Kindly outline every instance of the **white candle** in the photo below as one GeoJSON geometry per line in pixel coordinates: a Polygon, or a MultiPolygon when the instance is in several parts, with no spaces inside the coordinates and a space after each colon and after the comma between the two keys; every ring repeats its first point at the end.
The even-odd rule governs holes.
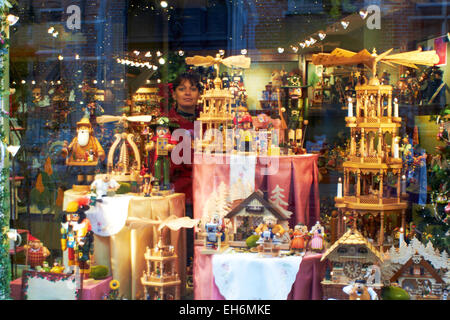
{"type": "Polygon", "coordinates": [[[406,176],[404,175],[402,176],[401,187],[401,193],[404,194],[406,193],[406,176]]]}
{"type": "Polygon", "coordinates": [[[349,102],[348,107],[348,117],[353,117],[353,108],[352,99],[350,96],[348,99],[349,102]]]}
{"type": "Polygon", "coordinates": [[[398,100],[396,97],[394,100],[394,117],[399,117],[399,111],[398,100]]]}
{"type": "Polygon", "coordinates": [[[401,245],[404,241],[404,235],[403,228],[400,228],[399,241],[399,246],[401,246],[401,245]]]}
{"type": "Polygon", "coordinates": [[[394,144],[394,158],[399,158],[399,146],[397,140],[394,144]]]}
{"type": "Polygon", "coordinates": [[[339,178],[337,186],[337,198],[342,198],[342,180],[343,179],[339,178]]]}

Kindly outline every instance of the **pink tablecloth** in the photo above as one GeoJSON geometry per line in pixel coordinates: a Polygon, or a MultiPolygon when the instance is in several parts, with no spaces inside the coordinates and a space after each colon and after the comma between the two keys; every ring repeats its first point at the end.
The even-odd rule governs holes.
{"type": "MultiPolygon", "coordinates": [[[[326,263],[320,261],[322,254],[312,254],[303,257],[297,277],[288,296],[288,300],[322,300],[322,295],[321,282],[325,275],[326,263]]],[[[214,280],[212,269],[212,255],[204,255],[200,254],[201,246],[196,246],[194,254],[195,254],[194,275],[194,289],[195,300],[224,300],[214,280]]]]}
{"type": "MultiPolygon", "coordinates": [[[[318,170],[318,155],[308,154],[307,155],[268,157],[258,157],[256,161],[255,174],[255,189],[271,192],[277,185],[284,190],[284,201],[288,203],[284,208],[294,212],[289,222],[292,228],[298,223],[304,223],[310,228],[319,220],[320,214],[318,170]],[[271,161],[277,161],[277,170],[270,175],[266,174],[271,161]]],[[[222,182],[229,186],[230,176],[230,166],[229,156],[213,156],[223,158],[218,161],[211,161],[207,164],[196,156],[193,173],[194,218],[201,219],[202,211],[209,196],[222,182]]],[[[323,278],[324,270],[323,264],[319,264],[320,256],[304,257],[290,296],[293,299],[321,299],[321,291],[320,282],[323,278]]],[[[199,248],[194,249],[194,270],[193,274],[195,299],[223,299],[215,285],[212,273],[211,257],[200,254],[199,248]]]]}
{"type": "MultiPolygon", "coordinates": [[[[318,155],[312,154],[302,155],[271,157],[258,157],[256,162],[255,175],[255,189],[271,192],[277,185],[284,190],[284,201],[289,204],[284,208],[295,213],[291,218],[290,223],[291,228],[298,223],[303,223],[312,227],[319,218],[320,214],[318,170],[318,155]],[[278,161],[278,168],[274,174],[266,175],[270,161],[278,161]]],[[[193,186],[194,208],[194,218],[201,218],[203,206],[212,192],[223,182],[228,186],[230,177],[230,165],[229,156],[213,156],[223,158],[223,160],[210,164],[203,162],[196,156],[193,172],[194,181],[193,186]]]]}
{"type": "MultiPolygon", "coordinates": [[[[102,300],[102,296],[110,292],[109,284],[113,277],[108,277],[102,280],[95,280],[91,279],[87,281],[85,281],[83,287],[81,300],[102,300]]],[[[11,293],[10,294],[12,299],[17,300],[21,300],[22,296],[21,292],[22,288],[22,279],[21,277],[10,282],[10,289],[11,293]]]]}

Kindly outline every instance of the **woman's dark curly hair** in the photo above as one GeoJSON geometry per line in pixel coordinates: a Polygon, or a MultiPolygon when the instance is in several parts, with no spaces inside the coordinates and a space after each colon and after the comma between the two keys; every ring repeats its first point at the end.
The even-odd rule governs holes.
{"type": "Polygon", "coordinates": [[[172,82],[173,86],[173,90],[176,90],[177,87],[181,85],[184,81],[189,81],[191,85],[192,86],[196,86],[201,94],[203,90],[203,86],[200,81],[200,77],[201,76],[196,73],[192,72],[184,72],[177,76],[177,78],[172,82]]]}

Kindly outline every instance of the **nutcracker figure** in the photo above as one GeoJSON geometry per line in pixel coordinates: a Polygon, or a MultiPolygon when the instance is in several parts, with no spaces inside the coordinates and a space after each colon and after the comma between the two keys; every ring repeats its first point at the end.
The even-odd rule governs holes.
{"type": "Polygon", "coordinates": [[[176,125],[170,123],[169,118],[165,117],[160,117],[156,122],[156,129],[155,134],[152,138],[150,142],[146,147],[146,151],[154,151],[154,176],[156,181],[160,186],[160,190],[170,190],[170,179],[169,175],[170,171],[170,165],[169,154],[173,149],[177,142],[172,140],[170,131],[170,127],[176,125]],[[162,178],[161,175],[161,168],[162,170],[162,178]]]}
{"type": "Polygon", "coordinates": [[[65,214],[63,215],[61,232],[62,234],[61,245],[63,251],[68,250],[68,264],[72,271],[75,266],[79,267],[82,280],[83,279],[88,277],[90,270],[90,262],[93,251],[94,240],[92,228],[89,220],[86,216],[86,212],[89,208],[88,204],[89,200],[88,198],[82,198],[76,201],[72,201],[68,203],[65,214]]]}

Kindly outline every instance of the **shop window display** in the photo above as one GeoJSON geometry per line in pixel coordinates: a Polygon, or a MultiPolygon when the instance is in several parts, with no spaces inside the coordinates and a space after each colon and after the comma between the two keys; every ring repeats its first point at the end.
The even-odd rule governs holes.
{"type": "Polygon", "coordinates": [[[449,283],[449,160],[448,53],[449,33],[441,13],[449,4],[429,1],[381,1],[369,5],[364,1],[107,1],[41,2],[16,0],[0,2],[1,171],[0,188],[0,299],[40,298],[33,285],[40,282],[49,288],[67,283],[72,287],[64,293],[71,299],[189,300],[214,299],[370,300],[381,299],[446,300],[449,283]],[[255,290],[255,281],[264,289],[255,290]],[[274,277],[268,282],[267,271],[274,277]]]}

